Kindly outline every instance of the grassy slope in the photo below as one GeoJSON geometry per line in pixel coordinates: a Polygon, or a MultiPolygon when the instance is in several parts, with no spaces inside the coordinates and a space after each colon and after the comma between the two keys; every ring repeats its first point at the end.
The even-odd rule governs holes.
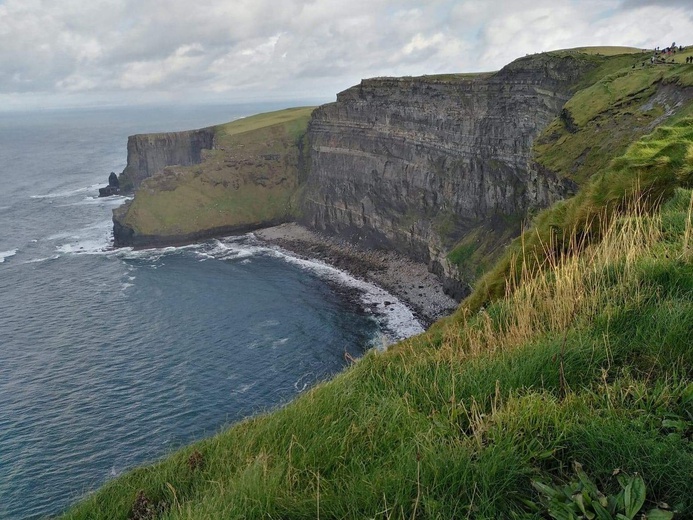
{"type": "Polygon", "coordinates": [[[581,47],[565,50],[569,52],[575,52],[585,54],[592,54],[597,55],[612,56],[626,54],[634,54],[643,53],[643,49],[624,46],[590,46],[586,47],[581,47]]]}
{"type": "MultiPolygon", "coordinates": [[[[582,89],[565,105],[565,112],[547,127],[535,143],[534,153],[538,163],[561,176],[570,178],[580,184],[605,167],[611,159],[622,154],[630,143],[651,131],[653,127],[665,120],[673,114],[672,106],[667,113],[666,103],[675,104],[670,100],[662,100],[658,103],[650,102],[662,84],[675,83],[679,86],[693,87],[693,67],[686,65],[659,65],[642,67],[642,57],[637,57],[610,62],[598,72],[601,78],[582,89]]],[[[693,115],[693,104],[688,102],[688,108],[676,107],[676,115],[693,115]]]]}
{"type": "Polygon", "coordinates": [[[663,500],[691,517],[693,509],[693,350],[689,344],[693,321],[693,194],[675,185],[686,184],[693,162],[690,119],[639,142],[602,179],[610,196],[597,191],[598,181],[586,188],[584,199],[614,207],[614,218],[604,219],[590,246],[578,238],[551,252],[541,271],[525,269],[515,291],[478,312],[462,311],[385,353],[370,353],[332,381],[321,384],[279,411],[247,421],[177,453],[154,466],[136,470],[112,482],[64,515],[69,519],[127,518],[137,509],[140,518],[193,519],[240,518],[541,518],[531,480],[559,483],[572,478],[572,463],[578,460],[605,492],[618,490],[613,469],[642,474],[647,487],[648,506],[663,500]],[[661,185],[670,199],[662,206],[626,205],[614,201],[628,199],[634,184],[621,180],[642,172],[640,187],[661,185]]]}
{"type": "MultiPolygon", "coordinates": [[[[577,53],[599,65],[574,88],[575,95],[566,105],[566,113],[552,122],[535,141],[533,153],[537,165],[554,173],[561,178],[569,178],[581,187],[595,174],[606,169],[612,159],[623,154],[632,142],[651,132],[654,127],[662,123],[693,115],[693,100],[684,101],[684,106],[673,107],[675,100],[667,96],[653,99],[665,84],[675,84],[678,89],[687,86],[693,88],[693,66],[684,64],[686,57],[693,56],[693,47],[673,57],[679,65],[649,65],[650,54],[631,48],[591,47],[554,51],[547,54],[560,57],[577,53]]],[[[492,229],[494,224],[482,226],[477,232],[468,234],[449,253],[448,260],[457,265],[463,279],[470,281],[477,280],[500,259],[507,264],[507,258],[501,259],[506,244],[516,237],[521,226],[518,222],[497,226],[505,231],[500,235],[492,229]]],[[[489,277],[481,283],[486,286],[489,277]]],[[[496,275],[494,283],[500,285],[496,275]]]]}
{"type": "Polygon", "coordinates": [[[305,133],[312,108],[295,108],[250,117],[215,127],[215,150],[205,151],[202,164],[186,167],[169,167],[161,174],[146,180],[137,193],[123,221],[140,235],[175,236],[224,227],[249,225],[288,218],[292,210],[291,199],[299,183],[299,149],[296,145],[305,133]]]}
{"type": "Polygon", "coordinates": [[[575,246],[572,242],[576,235],[581,244],[585,244],[600,238],[600,222],[608,221],[635,200],[646,205],[651,206],[669,198],[676,186],[693,187],[693,118],[682,118],[670,126],[660,127],[653,133],[632,144],[624,155],[613,161],[609,168],[591,178],[575,197],[559,203],[539,214],[532,229],[513,242],[496,265],[481,278],[474,291],[461,308],[461,312],[465,310],[476,310],[489,301],[501,297],[514,287],[524,270],[534,272],[544,266],[549,258],[575,246]]]}

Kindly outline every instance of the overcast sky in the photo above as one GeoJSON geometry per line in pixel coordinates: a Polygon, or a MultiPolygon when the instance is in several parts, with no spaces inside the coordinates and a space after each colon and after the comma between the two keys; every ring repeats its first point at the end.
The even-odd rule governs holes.
{"type": "Polygon", "coordinates": [[[588,45],[623,45],[647,48],[668,46],[672,42],[693,45],[693,7],[690,0],[653,1],[641,0],[418,0],[0,0],[0,110],[17,108],[174,102],[234,102],[272,100],[333,100],[335,94],[367,77],[495,70],[526,53],[588,45]]]}

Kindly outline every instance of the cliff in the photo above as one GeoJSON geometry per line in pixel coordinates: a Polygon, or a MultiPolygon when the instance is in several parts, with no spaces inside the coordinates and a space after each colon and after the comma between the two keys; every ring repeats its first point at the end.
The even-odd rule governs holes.
{"type": "MultiPolygon", "coordinates": [[[[369,79],[337,95],[337,102],[317,108],[310,123],[311,172],[306,185],[302,219],[305,224],[363,245],[393,249],[428,264],[430,269],[444,277],[449,292],[459,299],[468,293],[469,283],[489,266],[532,213],[572,194],[586,175],[574,174],[581,154],[586,151],[584,133],[594,136],[593,128],[577,136],[573,164],[558,164],[545,161],[547,152],[561,158],[564,134],[571,136],[592,120],[592,116],[582,118],[567,132],[564,109],[575,95],[599,81],[619,69],[639,79],[632,84],[647,88],[662,80],[659,70],[647,69],[647,73],[632,68],[642,59],[640,55],[605,57],[573,52],[557,52],[521,58],[494,74],[369,79]],[[534,148],[539,136],[544,137],[542,155],[534,148]],[[551,135],[542,134],[551,125],[551,135]],[[565,173],[571,167],[574,175],[565,173]]],[[[604,144],[601,154],[592,153],[586,167],[603,167],[624,148],[614,141],[614,134],[626,143],[651,129],[667,111],[663,108],[674,96],[679,102],[691,100],[690,91],[675,86],[671,96],[654,96],[663,89],[652,87],[644,97],[640,88],[639,106],[652,105],[638,112],[629,99],[624,105],[631,108],[631,119],[613,119],[616,95],[605,106],[594,109],[616,130],[600,137],[604,144]]]]}
{"type": "Polygon", "coordinates": [[[128,143],[128,164],[121,177],[138,189],[133,203],[114,212],[115,245],[149,246],[183,242],[246,230],[295,219],[308,226],[368,248],[392,249],[424,264],[443,279],[447,292],[459,300],[469,293],[471,284],[489,269],[537,211],[573,194],[578,187],[625,150],[627,145],[668,119],[684,115],[690,109],[693,89],[690,66],[644,65],[642,53],[599,56],[582,50],[550,52],[521,58],[495,73],[369,79],[337,95],[337,101],[315,109],[299,109],[256,116],[226,125],[188,132],[132,136],[128,143]]]}
{"type": "Polygon", "coordinates": [[[313,108],[291,109],[249,117],[227,124],[190,132],[133,136],[128,142],[128,164],[122,175],[137,187],[134,200],[113,211],[115,246],[147,247],[190,242],[208,237],[242,232],[287,221],[292,218],[294,206],[293,199],[301,178],[305,175],[305,161],[301,151],[308,120],[313,108]]]}
{"type": "MultiPolygon", "coordinates": [[[[336,103],[321,107],[315,112],[310,128],[312,171],[306,188],[304,219],[309,225],[372,247],[392,248],[429,264],[432,269],[455,279],[444,256],[457,241],[484,222],[491,229],[506,227],[502,220],[512,220],[516,227],[529,208],[545,206],[565,195],[570,187],[551,175],[539,175],[531,160],[533,139],[559,112],[570,96],[569,89],[584,72],[584,64],[574,59],[554,60],[544,57],[518,61],[497,74],[467,77],[381,78],[363,81],[359,85],[339,94],[336,103]]],[[[454,289],[457,296],[463,296],[464,287],[454,289]]]]}
{"type": "MultiPolygon", "coordinates": [[[[541,211],[455,314],[384,352],[369,352],[332,380],[321,383],[275,411],[250,418],[147,467],[132,470],[85,497],[61,518],[74,519],[150,518],[160,512],[168,518],[275,517],[547,518],[559,510],[569,515],[690,519],[693,508],[693,413],[693,351],[690,340],[693,321],[693,66],[645,66],[638,56],[594,61],[570,90],[575,94],[543,129],[528,124],[530,149],[521,148],[527,161],[502,163],[529,175],[550,176],[527,194],[511,182],[520,202],[504,201],[502,187],[487,181],[487,169],[467,186],[479,189],[484,202],[457,205],[473,231],[456,243],[446,259],[474,258],[487,213],[497,203],[500,211],[532,209],[577,182],[577,195],[541,211]]],[[[398,247],[396,232],[404,226],[392,209],[397,191],[386,197],[361,186],[407,187],[417,174],[418,156],[407,149],[406,137],[422,140],[414,149],[440,158],[435,139],[423,140],[425,125],[401,138],[401,147],[374,150],[357,136],[357,112],[348,113],[360,99],[373,110],[379,105],[400,128],[412,127],[423,107],[401,108],[405,100],[391,103],[375,89],[366,97],[356,87],[319,112],[311,128],[311,159],[343,162],[341,175],[319,187],[316,164],[306,181],[303,218],[356,241],[398,247]],[[357,215],[346,204],[358,189],[374,203],[357,215]],[[367,171],[384,153],[399,161],[399,170],[367,171]],[[370,230],[376,218],[392,218],[391,235],[370,230]],[[318,208],[322,192],[333,207],[318,208]],[[344,129],[328,125],[341,120],[344,129]]],[[[489,89],[494,77],[405,79],[427,84],[479,81],[489,89]]],[[[460,161],[474,163],[477,145],[492,142],[479,132],[460,161]]],[[[412,221],[425,223],[431,203],[412,203],[412,221]]],[[[430,198],[423,178],[412,194],[430,198]]],[[[506,158],[489,144],[490,161],[506,158]]],[[[488,243],[499,237],[491,219],[488,243]]],[[[491,121],[478,127],[503,130],[491,121]]],[[[497,115],[513,122],[512,113],[497,115]]],[[[693,48],[677,59],[693,56],[693,48]]]]}
{"type": "Polygon", "coordinates": [[[120,177],[120,182],[125,189],[138,189],[144,180],[160,172],[167,166],[178,165],[185,166],[201,163],[203,150],[214,148],[215,128],[204,128],[197,130],[165,133],[132,135],[128,138],[127,149],[127,165],[120,177]]]}

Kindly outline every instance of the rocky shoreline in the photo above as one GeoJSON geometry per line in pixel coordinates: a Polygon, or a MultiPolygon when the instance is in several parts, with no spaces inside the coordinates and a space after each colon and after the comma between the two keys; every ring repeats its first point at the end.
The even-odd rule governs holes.
{"type": "Polygon", "coordinates": [[[428,271],[427,266],[403,257],[391,251],[367,250],[335,238],[315,232],[295,223],[288,223],[258,230],[253,233],[260,240],[271,245],[275,245],[287,250],[300,257],[321,260],[360,279],[376,284],[399,298],[406,303],[426,328],[438,319],[451,313],[457,308],[458,302],[444,293],[442,281],[434,274],[428,271]]]}

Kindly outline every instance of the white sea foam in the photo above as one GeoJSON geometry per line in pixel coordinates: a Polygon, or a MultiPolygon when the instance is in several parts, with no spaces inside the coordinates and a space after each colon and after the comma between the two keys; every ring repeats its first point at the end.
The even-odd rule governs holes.
{"type": "Polygon", "coordinates": [[[62,241],[66,240],[68,241],[56,246],[56,252],[63,254],[108,254],[112,253],[112,222],[109,220],[105,220],[78,230],[54,235],[47,238],[46,240],[62,241]]]}
{"type": "Polygon", "coordinates": [[[238,259],[243,259],[261,254],[273,256],[312,272],[318,276],[344,286],[357,289],[361,294],[361,303],[367,308],[373,311],[385,331],[385,337],[376,342],[376,346],[381,347],[423,332],[425,330],[409,308],[399,299],[373,283],[364,281],[319,260],[309,260],[296,257],[281,249],[248,243],[253,240],[252,234],[245,237],[216,240],[211,250],[204,252],[204,254],[221,260],[238,259]]]}
{"type": "Polygon", "coordinates": [[[311,384],[312,380],[310,377],[315,375],[311,372],[304,374],[294,383],[294,387],[299,393],[303,391],[311,384]]]}
{"type": "Polygon", "coordinates": [[[96,191],[99,187],[103,187],[101,183],[88,186],[70,190],[59,191],[51,193],[39,195],[31,195],[30,198],[35,199],[48,199],[69,197],[83,192],[92,191],[96,191]]]}
{"type": "Polygon", "coordinates": [[[243,394],[257,385],[257,381],[254,382],[240,385],[237,389],[233,390],[230,392],[232,395],[237,394],[243,394]]]}
{"type": "Polygon", "coordinates": [[[412,336],[421,333],[425,330],[409,308],[398,298],[376,285],[356,278],[347,273],[318,260],[308,260],[294,257],[284,253],[283,258],[287,261],[313,272],[319,276],[326,278],[346,286],[358,289],[361,293],[361,301],[368,308],[373,309],[386,332],[385,343],[392,343],[412,336]]]}
{"type": "MultiPolygon", "coordinates": [[[[361,304],[370,311],[380,323],[384,333],[383,337],[374,339],[374,346],[380,348],[417,334],[424,332],[424,328],[404,302],[373,283],[367,282],[318,260],[309,260],[296,257],[290,253],[279,248],[262,245],[256,242],[253,235],[249,234],[241,237],[229,237],[199,244],[193,244],[184,246],[135,250],[131,248],[123,248],[109,252],[123,259],[140,260],[152,263],[151,267],[156,268],[163,257],[186,250],[195,255],[200,261],[215,260],[248,262],[252,257],[265,255],[278,258],[311,272],[319,277],[344,286],[357,289],[360,293],[361,304]]],[[[80,250],[72,248],[70,252],[88,252],[92,250],[79,241],[80,250]]]]}
{"type": "Polygon", "coordinates": [[[131,199],[131,197],[117,196],[102,197],[94,196],[84,197],[81,201],[60,205],[60,207],[85,206],[85,205],[90,206],[116,207],[131,199]]]}
{"type": "Polygon", "coordinates": [[[192,245],[178,246],[176,247],[172,246],[161,248],[139,249],[134,249],[130,247],[126,247],[113,250],[113,249],[108,252],[125,260],[136,260],[154,262],[158,262],[162,257],[173,254],[180,251],[189,250],[193,250],[201,246],[198,244],[190,244],[192,245]]]}
{"type": "Polygon", "coordinates": [[[56,254],[49,257],[31,259],[24,262],[22,263],[26,264],[29,264],[45,262],[45,261],[58,259],[61,256],[56,254]]]}
{"type": "Polygon", "coordinates": [[[17,253],[17,249],[11,249],[13,250],[3,251],[5,252],[0,252],[0,263],[4,263],[6,258],[12,257],[13,256],[17,253]]]}

